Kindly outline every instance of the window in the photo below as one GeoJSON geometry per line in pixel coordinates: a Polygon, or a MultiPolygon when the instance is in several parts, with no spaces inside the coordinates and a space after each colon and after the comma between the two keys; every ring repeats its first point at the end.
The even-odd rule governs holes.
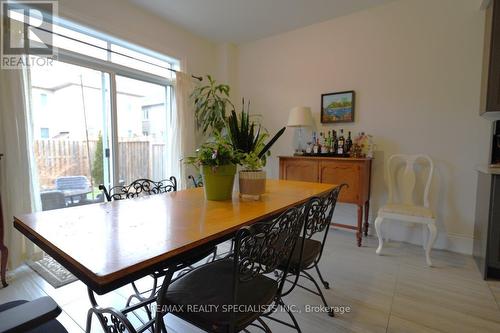
{"type": "Polygon", "coordinates": [[[127,183],[139,178],[162,179],[167,178],[166,161],[168,142],[168,132],[173,92],[171,81],[172,73],[169,68],[178,68],[178,61],[65,21],[59,20],[54,30],[57,34],[53,44],[59,48],[58,59],[53,61],[53,66],[32,67],[30,71],[31,93],[34,99],[32,114],[34,128],[40,128],[39,137],[35,135],[34,152],[37,168],[43,210],[103,201],[98,187],[101,183],[110,186],[127,183]]]}
{"type": "Polygon", "coordinates": [[[45,93],[41,93],[40,96],[40,103],[42,108],[45,108],[47,106],[48,100],[48,95],[45,93]]]}
{"type": "MultiPolygon", "coordinates": [[[[157,76],[173,79],[173,73],[169,69],[179,69],[179,61],[175,59],[150,50],[145,49],[117,38],[112,37],[89,28],[82,26],[61,18],[54,18],[52,40],[52,44],[60,50],[64,50],[111,63],[138,70],[147,73],[153,73],[157,76]]],[[[36,42],[37,38],[35,34],[30,34],[30,39],[36,42]]],[[[49,34],[45,31],[37,30],[37,34],[49,34]]]]}
{"type": "Polygon", "coordinates": [[[40,131],[41,129],[40,133],[40,137],[43,139],[48,139],[49,137],[49,128],[41,128],[40,131]]]}
{"type": "Polygon", "coordinates": [[[149,108],[143,108],[143,120],[149,120],[149,108]]]}

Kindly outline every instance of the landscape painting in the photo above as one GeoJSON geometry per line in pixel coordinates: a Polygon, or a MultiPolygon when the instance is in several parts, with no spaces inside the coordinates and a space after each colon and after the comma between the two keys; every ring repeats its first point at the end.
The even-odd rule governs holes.
{"type": "Polygon", "coordinates": [[[333,123],[354,122],[354,101],[355,95],[354,91],[343,91],[345,92],[340,92],[325,94],[321,94],[321,123],[333,123]]]}

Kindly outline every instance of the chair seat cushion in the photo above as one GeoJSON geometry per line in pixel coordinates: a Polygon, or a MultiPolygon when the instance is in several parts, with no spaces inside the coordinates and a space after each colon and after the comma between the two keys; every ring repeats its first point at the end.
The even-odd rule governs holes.
{"type": "Polygon", "coordinates": [[[383,213],[396,214],[428,218],[433,218],[435,217],[432,211],[428,208],[422,206],[418,206],[401,204],[388,204],[379,209],[379,213],[383,213]]]}
{"type": "MultiPolygon", "coordinates": [[[[293,252],[290,261],[290,271],[294,272],[295,271],[304,269],[310,266],[318,256],[321,250],[321,242],[311,239],[305,239],[305,243],[303,237],[300,237],[297,241],[293,252]],[[300,258],[300,252],[303,241],[304,243],[304,251],[303,249],[302,261],[300,258]]],[[[286,268],[286,262],[280,265],[280,269],[286,268]]]]}
{"type": "MultiPolygon", "coordinates": [[[[197,268],[176,280],[172,281],[168,288],[165,299],[167,311],[209,332],[228,332],[231,316],[228,306],[233,305],[233,289],[234,263],[232,259],[224,259],[212,262],[197,268]]],[[[276,294],[278,286],[276,281],[263,275],[259,275],[249,281],[239,282],[236,303],[239,307],[235,317],[235,327],[236,331],[243,329],[259,317],[266,309],[260,305],[266,306],[272,303],[276,294]]]]}
{"type": "MultiPolygon", "coordinates": [[[[53,319],[37,327],[24,332],[26,333],[67,333],[67,331],[61,323],[55,319],[53,319]]],[[[9,302],[0,304],[0,312],[2,312],[29,302],[24,300],[17,300],[9,302]]]]}

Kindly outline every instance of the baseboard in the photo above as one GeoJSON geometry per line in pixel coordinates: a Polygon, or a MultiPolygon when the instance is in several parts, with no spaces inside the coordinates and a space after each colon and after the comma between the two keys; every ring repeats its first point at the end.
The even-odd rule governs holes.
{"type": "MultiPolygon", "coordinates": [[[[419,225],[410,226],[392,221],[388,221],[382,224],[384,237],[388,237],[390,240],[406,242],[413,244],[420,245],[422,244],[422,227],[419,225]]],[[[435,248],[468,255],[472,255],[473,249],[473,238],[462,235],[447,233],[441,230],[438,230],[438,235],[434,247],[435,248]]],[[[371,231],[374,235],[375,232],[372,227],[371,231]]]]}
{"type": "MultiPolygon", "coordinates": [[[[382,224],[382,229],[384,237],[388,237],[390,240],[406,242],[413,244],[420,245],[422,244],[422,226],[415,224],[409,224],[388,220],[382,224]]],[[[473,249],[473,238],[467,236],[456,234],[446,232],[438,229],[438,235],[435,243],[434,248],[441,249],[468,255],[472,255],[473,249]]],[[[335,210],[334,221],[340,223],[354,225],[356,218],[356,208],[354,205],[342,204],[338,204],[335,210]]],[[[373,222],[375,217],[370,214],[369,219],[370,223],[369,234],[376,237],[373,222]]]]}
{"type": "Polygon", "coordinates": [[[463,235],[453,234],[448,233],[447,237],[448,239],[448,244],[446,248],[447,250],[464,254],[471,255],[473,254],[473,237],[467,237],[463,235]]]}

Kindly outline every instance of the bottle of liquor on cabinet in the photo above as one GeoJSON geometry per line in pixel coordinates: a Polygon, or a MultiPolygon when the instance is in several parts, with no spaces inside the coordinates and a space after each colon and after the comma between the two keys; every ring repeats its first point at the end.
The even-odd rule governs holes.
{"type": "Polygon", "coordinates": [[[348,132],[348,137],[345,142],[345,153],[348,154],[350,153],[353,143],[352,139],[351,138],[351,131],[348,132]]]}
{"type": "Polygon", "coordinates": [[[341,128],[340,133],[338,140],[337,154],[341,156],[344,155],[345,141],[345,139],[343,133],[343,128],[342,130],[341,128]]]}
{"type": "Polygon", "coordinates": [[[321,142],[321,154],[327,154],[328,152],[327,141],[326,134],[322,133],[321,134],[322,139],[321,142]]]}
{"type": "Polygon", "coordinates": [[[338,141],[337,134],[335,130],[333,130],[332,145],[332,154],[336,155],[337,154],[338,146],[338,141]]]}
{"type": "Polygon", "coordinates": [[[319,148],[317,139],[316,134],[316,132],[313,132],[312,141],[312,154],[318,154],[318,150],[319,148]]]}
{"type": "Polygon", "coordinates": [[[328,131],[327,144],[328,149],[328,153],[332,153],[332,140],[331,131],[328,131]]]}

